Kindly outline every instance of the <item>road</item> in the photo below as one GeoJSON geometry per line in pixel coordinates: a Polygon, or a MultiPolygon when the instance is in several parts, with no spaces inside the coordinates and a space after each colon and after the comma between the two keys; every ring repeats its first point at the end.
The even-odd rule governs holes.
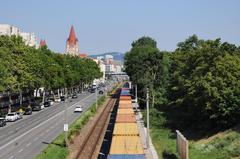
{"type": "Polygon", "coordinates": [[[48,146],[48,144],[62,132],[63,132],[64,116],[66,105],[67,108],[68,123],[71,123],[81,115],[81,113],[73,113],[76,106],[80,104],[83,108],[85,110],[96,100],[95,93],[92,94],[88,93],[84,93],[79,95],[77,99],[70,99],[65,103],[59,103],[38,112],[33,112],[33,114],[28,116],[25,115],[21,120],[11,123],[7,123],[7,126],[3,127],[0,127],[0,159],[34,159],[42,150],[48,146]]]}

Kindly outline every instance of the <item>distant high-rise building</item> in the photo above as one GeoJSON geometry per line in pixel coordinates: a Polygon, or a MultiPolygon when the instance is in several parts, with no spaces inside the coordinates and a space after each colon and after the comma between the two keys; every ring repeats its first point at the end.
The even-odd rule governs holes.
{"type": "Polygon", "coordinates": [[[66,43],[66,54],[68,54],[74,56],[78,56],[79,54],[79,47],[78,40],[75,33],[74,28],[72,25],[71,28],[69,36],[66,43]]]}

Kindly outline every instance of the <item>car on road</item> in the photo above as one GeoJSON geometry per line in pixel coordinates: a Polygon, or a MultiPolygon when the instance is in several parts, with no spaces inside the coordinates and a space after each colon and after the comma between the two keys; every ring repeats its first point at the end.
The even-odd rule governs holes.
{"type": "Polygon", "coordinates": [[[28,107],[29,108],[25,108],[24,115],[31,115],[32,113],[32,109],[28,107]]]}
{"type": "Polygon", "coordinates": [[[0,127],[2,127],[6,125],[6,121],[5,118],[1,117],[0,118],[0,127]]]}
{"type": "Polygon", "coordinates": [[[18,120],[18,116],[16,112],[11,112],[13,113],[8,113],[5,118],[7,122],[8,121],[14,121],[18,120]]]}
{"type": "Polygon", "coordinates": [[[74,111],[75,112],[82,112],[83,110],[84,109],[80,106],[77,106],[74,111]]]}

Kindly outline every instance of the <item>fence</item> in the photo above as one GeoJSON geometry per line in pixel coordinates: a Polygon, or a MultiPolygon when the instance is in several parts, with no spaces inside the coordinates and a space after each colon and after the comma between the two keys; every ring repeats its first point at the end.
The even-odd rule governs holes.
{"type": "Polygon", "coordinates": [[[189,159],[189,155],[188,144],[188,140],[177,130],[176,129],[177,136],[176,143],[177,147],[177,151],[181,158],[182,159],[189,159]]]}

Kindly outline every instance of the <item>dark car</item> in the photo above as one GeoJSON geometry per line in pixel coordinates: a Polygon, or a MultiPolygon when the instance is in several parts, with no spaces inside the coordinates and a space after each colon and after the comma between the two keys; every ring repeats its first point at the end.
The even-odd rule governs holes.
{"type": "Polygon", "coordinates": [[[103,90],[99,90],[99,94],[103,94],[103,90]]]}
{"type": "Polygon", "coordinates": [[[41,104],[39,103],[34,102],[33,104],[32,102],[32,110],[35,111],[40,111],[41,109],[41,104]]]}
{"type": "Polygon", "coordinates": [[[93,93],[95,93],[96,89],[94,88],[92,88],[90,92],[93,93]]]}
{"type": "Polygon", "coordinates": [[[51,105],[50,101],[45,101],[44,103],[44,107],[50,107],[51,105]]]}
{"type": "Polygon", "coordinates": [[[26,108],[24,114],[25,115],[31,115],[32,113],[32,109],[30,108],[26,108]]]}
{"type": "Polygon", "coordinates": [[[72,99],[77,98],[77,96],[78,98],[77,93],[75,93],[72,95],[72,99]]]}
{"type": "Polygon", "coordinates": [[[60,96],[61,101],[65,101],[65,96],[60,96]]]}
{"type": "Polygon", "coordinates": [[[6,121],[5,118],[0,118],[0,127],[2,127],[6,125],[6,121]]]}

